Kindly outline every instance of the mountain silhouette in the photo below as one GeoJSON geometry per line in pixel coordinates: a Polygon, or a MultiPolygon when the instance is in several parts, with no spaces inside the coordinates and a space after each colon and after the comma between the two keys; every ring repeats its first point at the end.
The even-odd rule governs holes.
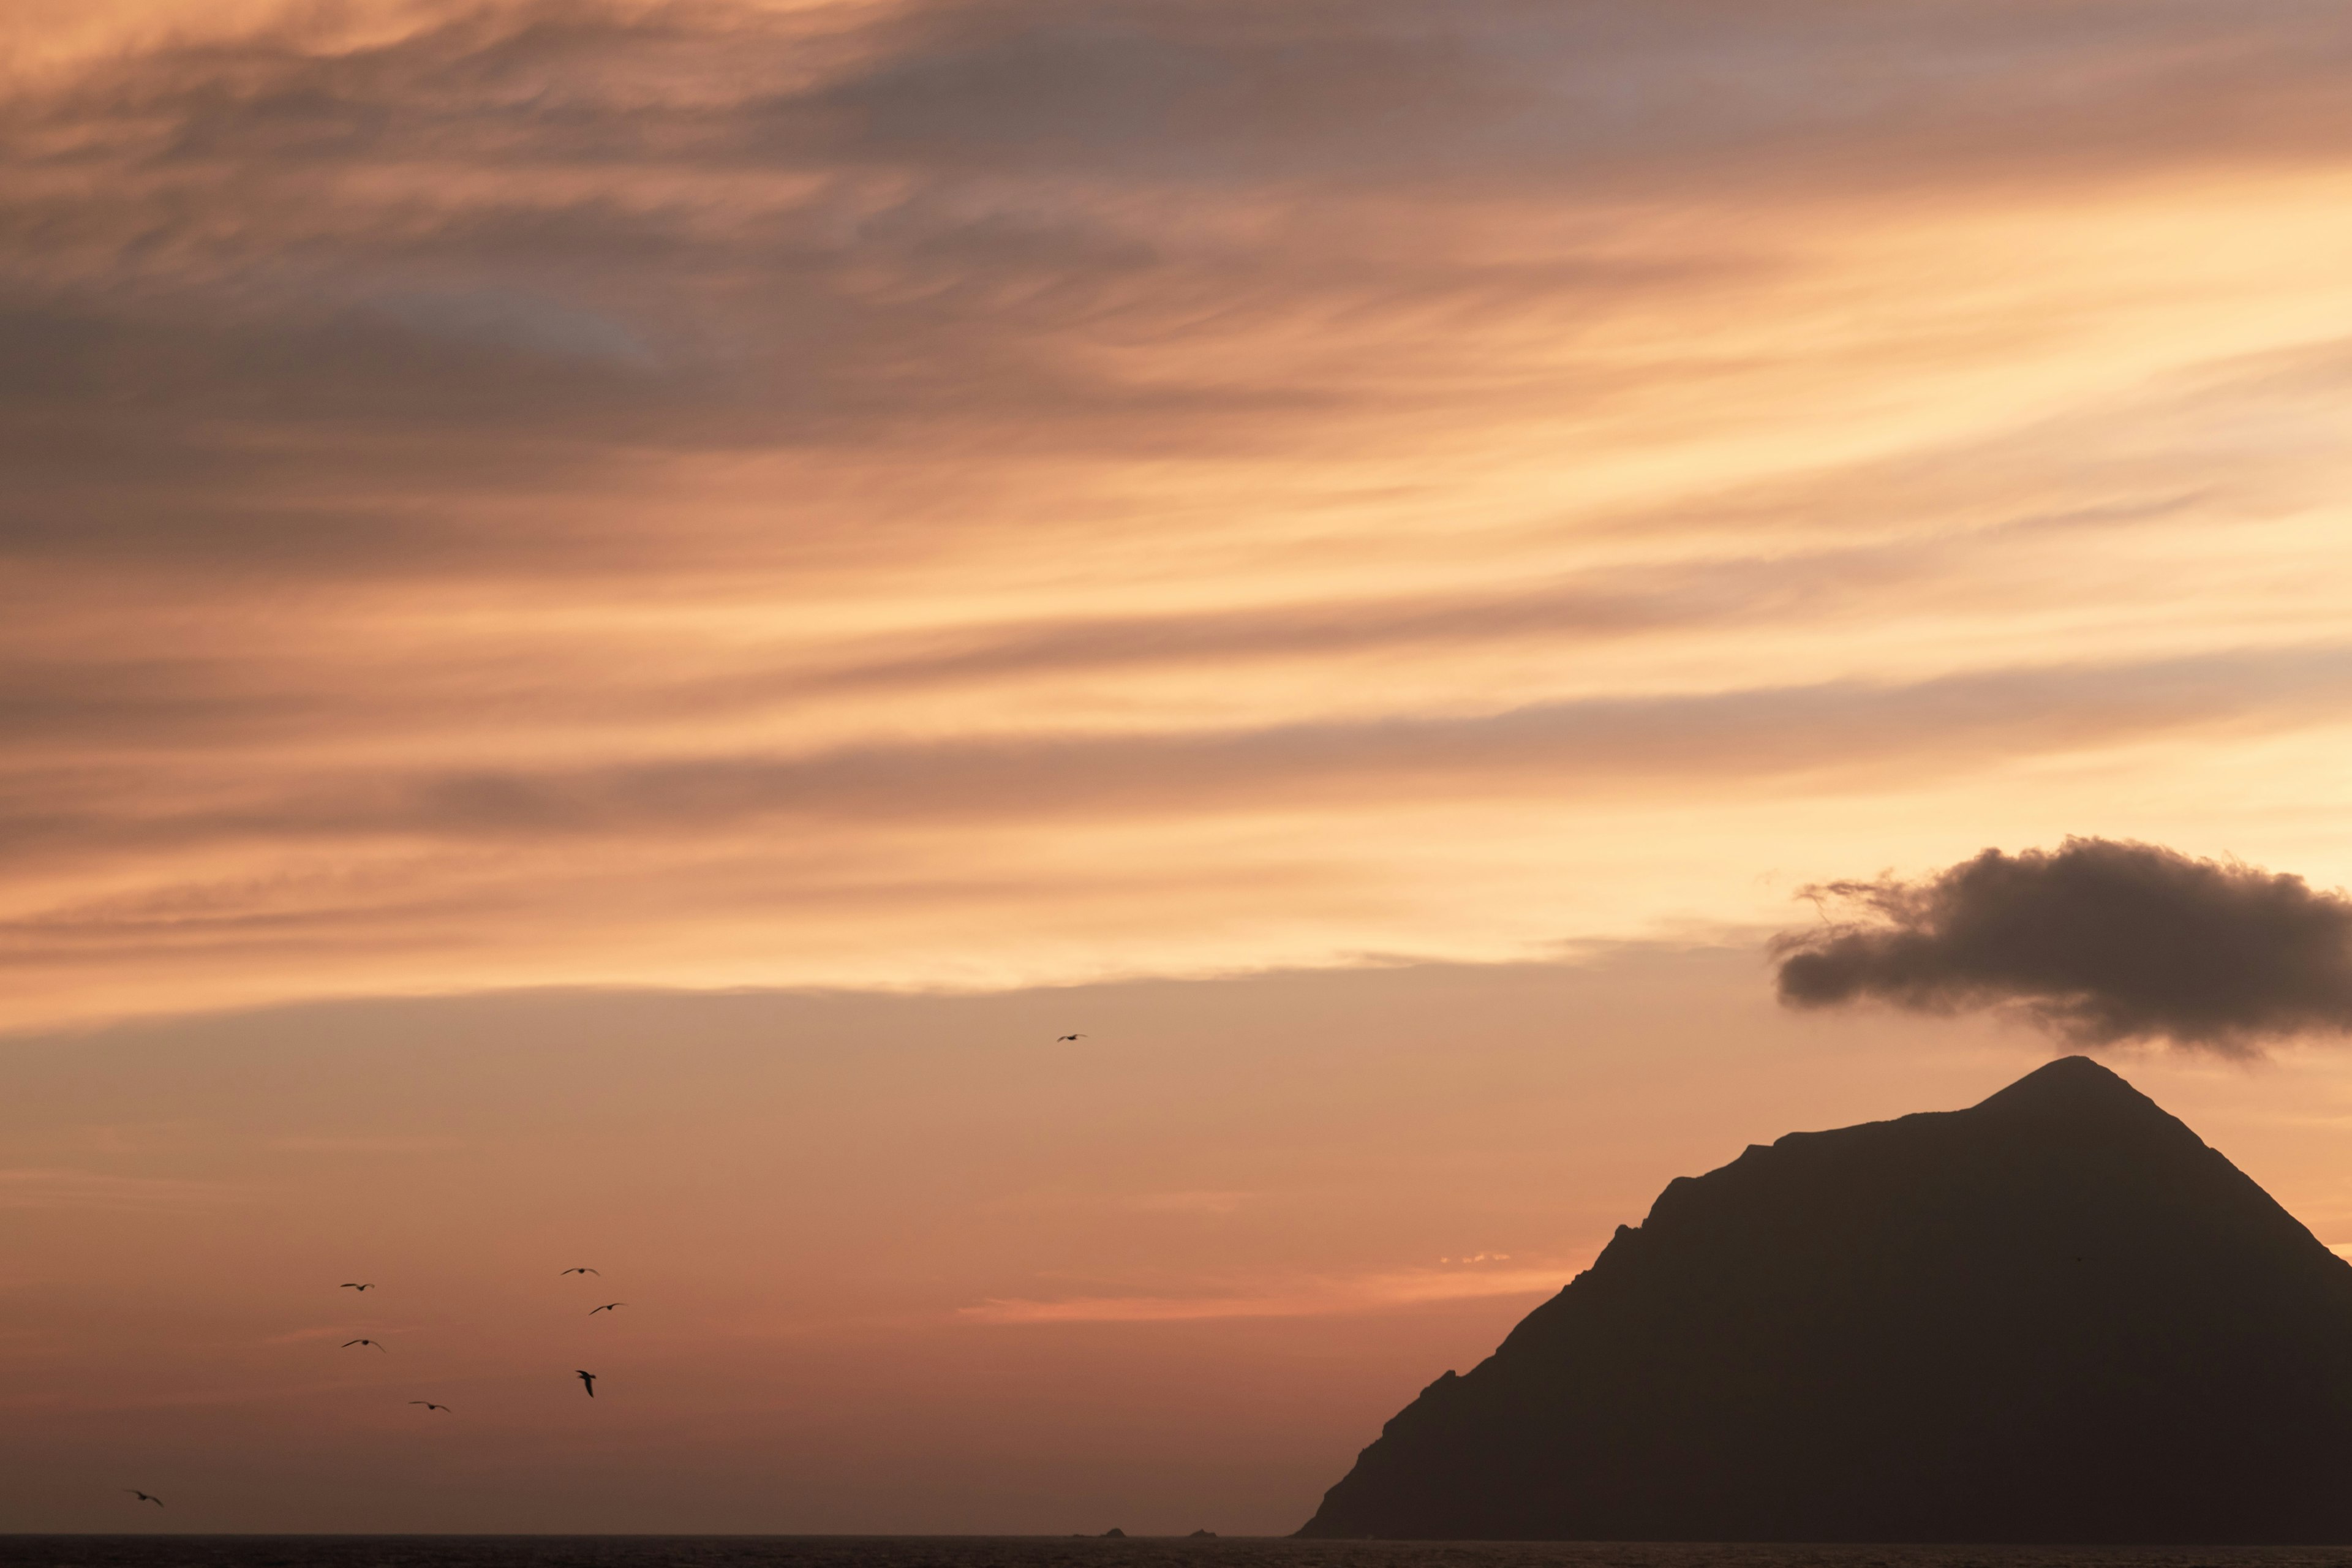
{"type": "Polygon", "coordinates": [[[1701,1177],[1674,1180],[1638,1228],[1622,1226],[1591,1268],[1528,1316],[1466,1377],[1448,1371],[1391,1422],[1299,1533],[1307,1537],[2037,1542],[2352,1542],[2352,1269],[2223,1156],[2114,1073],[2078,1056],[2053,1062],[1970,1109],[1785,1137],[1701,1177]]]}

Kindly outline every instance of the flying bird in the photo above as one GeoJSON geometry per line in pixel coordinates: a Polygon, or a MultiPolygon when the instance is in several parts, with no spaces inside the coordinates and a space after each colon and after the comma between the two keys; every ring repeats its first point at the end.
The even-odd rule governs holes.
{"type": "Polygon", "coordinates": [[[438,1410],[446,1412],[451,1410],[448,1406],[430,1401],[412,1400],[407,1402],[413,1405],[423,1405],[428,1411],[438,1410]]]}
{"type": "Polygon", "coordinates": [[[1083,1034],[1075,1033],[1057,1037],[1056,1043],[1061,1043],[1074,1041],[1089,1037],[1083,1034]]]}
{"type": "Polygon", "coordinates": [[[373,1282],[364,1283],[346,1282],[338,1288],[351,1289],[362,1292],[374,1287],[373,1282]]]}
{"type": "Polygon", "coordinates": [[[583,1381],[589,1397],[593,1397],[593,1384],[597,1375],[583,1370],[576,1371],[576,1375],[583,1381]]]}
{"type": "Polygon", "coordinates": [[[163,1506],[162,1500],[137,1489],[122,1489],[139,1500],[154,1504],[160,1508],[163,1506]]]}
{"type": "Polygon", "coordinates": [[[362,1345],[372,1346],[383,1352],[385,1348],[380,1342],[369,1338],[358,1338],[345,1342],[341,1348],[350,1348],[355,1345],[362,1345]]]}
{"type": "Polygon", "coordinates": [[[600,1274],[600,1270],[591,1268],[583,1267],[568,1268],[562,1271],[560,1277],[566,1275],[578,1274],[600,1274]]]}
{"type": "Polygon", "coordinates": [[[614,1302],[603,1305],[592,1310],[588,1315],[594,1315],[598,1313],[611,1310],[626,1304],[625,1302],[614,1302]]]}

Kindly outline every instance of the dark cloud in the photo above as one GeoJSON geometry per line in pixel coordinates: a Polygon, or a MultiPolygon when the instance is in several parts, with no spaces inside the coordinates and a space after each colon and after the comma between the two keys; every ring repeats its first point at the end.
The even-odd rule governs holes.
{"type": "Polygon", "coordinates": [[[1864,913],[1776,939],[1780,995],[1790,1005],[1816,1008],[1867,999],[1934,1014],[1990,1006],[2013,1008],[2072,1044],[2092,1046],[2156,1039],[2230,1054],[2257,1054],[2264,1041],[2299,1035],[2352,1033],[2352,899],[2312,889],[2300,878],[2132,842],[2070,837],[2059,849],[2008,855],[1995,848],[1916,882],[1890,878],[1825,884],[1808,893],[1864,913]]]}
{"type": "Polygon", "coordinates": [[[505,165],[831,167],[848,162],[1010,174],[1093,171],[1193,184],[1324,177],[1616,180],[1680,163],[1685,180],[1728,155],[1745,171],[1803,162],[1817,181],[1933,156],[1941,166],[2037,153],[2037,163],[2205,151],[2231,154],[2341,145],[2345,117],[2323,111],[2347,50],[2334,6],[2313,0],[2257,0],[2222,16],[2193,0],[2096,0],[2065,6],[1934,0],[1889,12],[1801,0],[1683,0],[1630,10],[1601,0],[1467,0],[1438,8],[1406,0],[947,0],[826,16],[722,4],[589,4],[476,7],[397,37],[354,47],[283,30],[146,51],[93,70],[69,90],[18,101],[0,123],[52,160],[131,155],[146,169],[236,163],[247,171],[496,157],[505,165]],[[1825,140],[1846,151],[1823,167],[1825,140]]]}
{"type": "Polygon", "coordinates": [[[1245,0],[966,0],[915,8],[875,54],[811,93],[802,124],[836,156],[916,158],[1000,169],[1087,169],[1187,181],[1245,178],[1470,182],[1492,188],[1547,182],[1580,195],[1665,181],[1685,192],[1757,179],[1820,188],[1918,179],[2093,177],[2150,161],[2319,153],[2352,132],[2334,97],[2347,47],[2326,5],[2275,0],[2223,18],[2192,4],[2041,5],[1942,0],[1886,10],[1784,0],[1755,5],[1689,0],[1644,7],[1475,0],[1438,8],[1396,0],[1266,6],[1245,0]]]}

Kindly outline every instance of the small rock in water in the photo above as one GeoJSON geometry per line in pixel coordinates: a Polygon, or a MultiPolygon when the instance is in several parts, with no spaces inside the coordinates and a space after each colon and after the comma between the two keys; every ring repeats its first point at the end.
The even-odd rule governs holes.
{"type": "Polygon", "coordinates": [[[1114,1538],[1124,1539],[1127,1533],[1120,1528],[1115,1527],[1104,1532],[1104,1538],[1114,1538]]]}

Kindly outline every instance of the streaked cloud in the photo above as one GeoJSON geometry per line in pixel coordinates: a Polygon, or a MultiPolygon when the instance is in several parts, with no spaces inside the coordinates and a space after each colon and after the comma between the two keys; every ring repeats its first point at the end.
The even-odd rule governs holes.
{"type": "Polygon", "coordinates": [[[1138,1195],[1129,1201],[1132,1207],[1142,1213],[1166,1213],[1223,1215],[1235,1213],[1258,1194],[1242,1191],[1201,1190],[1153,1193],[1138,1195]]]}
{"type": "Polygon", "coordinates": [[[1556,1266],[1549,1268],[1418,1269],[1334,1279],[1291,1279],[1234,1293],[1163,1296],[1127,1295],[993,1300],[960,1310],[959,1316],[971,1321],[993,1324],[1181,1321],[1221,1319],[1312,1317],[1370,1311],[1454,1300],[1549,1294],[1561,1288],[1571,1270],[1556,1266]]]}
{"type": "Polygon", "coordinates": [[[298,1134],[271,1138],[265,1146],[274,1152],[300,1154],[371,1154],[404,1155],[447,1151],[458,1146],[458,1139],[437,1135],[412,1135],[408,1136],[298,1134]]]}
{"type": "MultiPolygon", "coordinates": [[[[2268,851],[2328,795],[2235,807],[2233,755],[2295,753],[2315,781],[2340,765],[2346,321],[2352,273],[2337,19],[2315,3],[1911,6],[1898,17],[1805,5],[1404,4],[385,5],[106,9],[5,25],[13,88],[0,130],[0,449],[14,487],[0,523],[0,855],[11,1023],[327,994],[553,984],[989,984],[1350,961],[1369,952],[1478,959],[1775,916],[1756,880],[1792,865],[1948,860],[1937,796],[1967,783],[1995,830],[2125,832],[2206,853],[2268,851]],[[2112,772],[2161,754],[2162,784],[2118,793],[2112,772]]],[[[2352,841],[2290,845],[2316,875],[2352,875],[2352,841]]]]}
{"type": "Polygon", "coordinates": [[[252,1200],[256,1194],[247,1185],[173,1176],[142,1176],[59,1168],[0,1168],[0,1209],[87,1209],[137,1212],[185,1210],[252,1200]]]}

